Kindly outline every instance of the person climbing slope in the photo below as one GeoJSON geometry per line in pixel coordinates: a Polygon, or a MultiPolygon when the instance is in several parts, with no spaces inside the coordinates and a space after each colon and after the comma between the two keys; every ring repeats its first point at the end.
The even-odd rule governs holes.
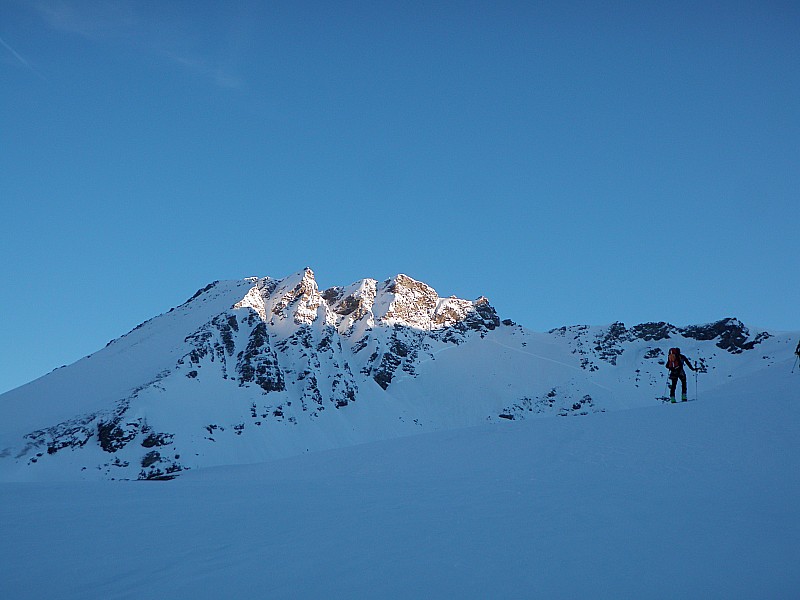
{"type": "Polygon", "coordinates": [[[793,365],[792,372],[793,373],[794,373],[795,367],[800,359],[800,341],[798,341],[797,348],[796,346],[795,353],[796,356],[795,361],[793,365]]]}
{"type": "Polygon", "coordinates": [[[687,399],[687,380],[684,365],[688,366],[693,371],[697,370],[686,356],[682,355],[680,349],[676,347],[669,350],[666,366],[669,371],[670,383],[670,402],[676,403],[675,393],[678,380],[680,379],[682,388],[681,401],[686,403],[687,399]]]}

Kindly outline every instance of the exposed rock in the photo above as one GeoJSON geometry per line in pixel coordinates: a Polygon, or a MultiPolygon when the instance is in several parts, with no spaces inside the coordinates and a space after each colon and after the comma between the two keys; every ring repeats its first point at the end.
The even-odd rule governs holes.
{"type": "Polygon", "coordinates": [[[141,467],[145,468],[149,467],[154,464],[161,461],[161,454],[157,451],[150,451],[144,455],[141,462],[141,467]]]}
{"type": "Polygon", "coordinates": [[[191,297],[183,304],[187,304],[198,298],[202,295],[214,288],[220,281],[217,280],[200,289],[191,297]]]}
{"type": "Polygon", "coordinates": [[[752,350],[758,344],[771,337],[770,333],[762,332],[749,340],[750,333],[747,327],[736,318],[729,318],[705,325],[691,326],[681,330],[683,337],[699,340],[713,340],[719,338],[716,346],[733,354],[738,354],[746,350],[752,350]]]}
{"type": "Polygon", "coordinates": [[[641,339],[647,341],[658,341],[668,339],[679,331],[673,326],[664,322],[638,324],[630,329],[630,333],[634,339],[641,339]]]}
{"type": "Polygon", "coordinates": [[[274,351],[269,347],[269,338],[264,321],[255,326],[250,335],[247,347],[237,361],[236,369],[240,376],[241,385],[253,382],[266,392],[279,391],[285,390],[284,378],[278,363],[278,358],[274,351]]]}
{"type": "Polygon", "coordinates": [[[387,311],[380,319],[387,324],[397,324],[425,329],[429,327],[433,313],[437,306],[438,296],[434,289],[405,275],[399,274],[394,278],[384,282],[383,291],[391,297],[387,311]]]}
{"type": "Polygon", "coordinates": [[[149,433],[141,443],[141,447],[149,448],[168,445],[173,443],[174,435],[163,433],[149,433]]]}
{"type": "Polygon", "coordinates": [[[124,411],[108,421],[100,420],[97,425],[98,441],[102,449],[110,453],[116,452],[127,445],[131,441],[139,434],[142,423],[142,419],[137,419],[130,422],[124,422],[123,416],[125,415],[124,411]]]}

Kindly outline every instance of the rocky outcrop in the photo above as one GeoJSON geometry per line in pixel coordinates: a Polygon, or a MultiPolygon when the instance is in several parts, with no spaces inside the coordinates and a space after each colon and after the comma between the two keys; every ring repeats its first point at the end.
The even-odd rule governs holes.
{"type": "Polygon", "coordinates": [[[399,274],[395,277],[384,282],[380,293],[385,299],[386,308],[384,313],[378,316],[382,322],[390,326],[395,324],[422,329],[430,328],[433,315],[439,300],[438,296],[434,289],[403,274],[399,274]]]}
{"type": "Polygon", "coordinates": [[[240,385],[251,383],[258,385],[265,393],[272,392],[279,392],[285,390],[283,374],[279,364],[277,354],[271,349],[267,330],[265,322],[259,322],[252,329],[245,349],[239,353],[235,371],[240,375],[240,385]]]}
{"type": "Polygon", "coordinates": [[[761,332],[751,339],[749,329],[739,320],[735,318],[728,318],[710,324],[693,326],[680,330],[683,337],[698,340],[717,340],[716,346],[733,354],[739,354],[745,351],[754,349],[754,347],[772,336],[767,332],[761,332]]]}
{"type": "MultiPolygon", "coordinates": [[[[716,346],[732,354],[737,354],[753,349],[772,335],[767,332],[761,332],[752,337],[748,328],[738,319],[728,318],[710,324],[690,326],[683,328],[664,322],[653,322],[641,324],[628,328],[620,321],[598,330],[581,325],[550,330],[549,334],[572,339],[573,353],[581,355],[581,366],[589,371],[597,370],[599,361],[616,366],[618,357],[623,354],[626,345],[635,341],[660,342],[669,341],[671,345],[680,347],[682,340],[715,341],[716,346]]],[[[651,347],[645,358],[656,358],[662,356],[662,351],[656,347],[651,347]]]]}

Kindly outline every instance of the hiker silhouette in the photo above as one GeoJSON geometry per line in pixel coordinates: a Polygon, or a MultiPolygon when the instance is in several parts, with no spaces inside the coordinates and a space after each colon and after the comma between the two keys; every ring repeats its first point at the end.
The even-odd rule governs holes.
{"type": "Polygon", "coordinates": [[[688,366],[693,371],[697,370],[686,356],[682,355],[680,348],[670,348],[666,366],[669,371],[670,383],[670,402],[676,403],[675,393],[678,380],[680,380],[682,388],[681,401],[687,401],[687,383],[684,365],[688,366]]]}

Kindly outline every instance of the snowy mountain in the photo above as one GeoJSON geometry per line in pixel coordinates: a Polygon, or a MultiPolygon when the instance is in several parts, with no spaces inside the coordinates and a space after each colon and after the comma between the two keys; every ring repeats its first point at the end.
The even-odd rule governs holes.
{"type": "MultiPolygon", "coordinates": [[[[750,329],[736,319],[681,328],[665,323],[564,327],[545,333],[533,332],[499,317],[487,299],[440,298],[434,288],[401,274],[382,282],[367,278],[348,286],[320,290],[309,268],[282,279],[262,278],[213,282],[183,304],[143,324],[96,353],[0,397],[0,480],[100,479],[144,479],[168,477],[182,471],[218,465],[250,463],[425,432],[545,416],[575,416],[655,404],[665,391],[664,358],[668,347],[677,346],[701,368],[697,383],[700,398],[729,384],[781,371],[792,355],[794,335],[750,329]]],[[[699,394],[689,371],[691,396],[699,394]]]]}

